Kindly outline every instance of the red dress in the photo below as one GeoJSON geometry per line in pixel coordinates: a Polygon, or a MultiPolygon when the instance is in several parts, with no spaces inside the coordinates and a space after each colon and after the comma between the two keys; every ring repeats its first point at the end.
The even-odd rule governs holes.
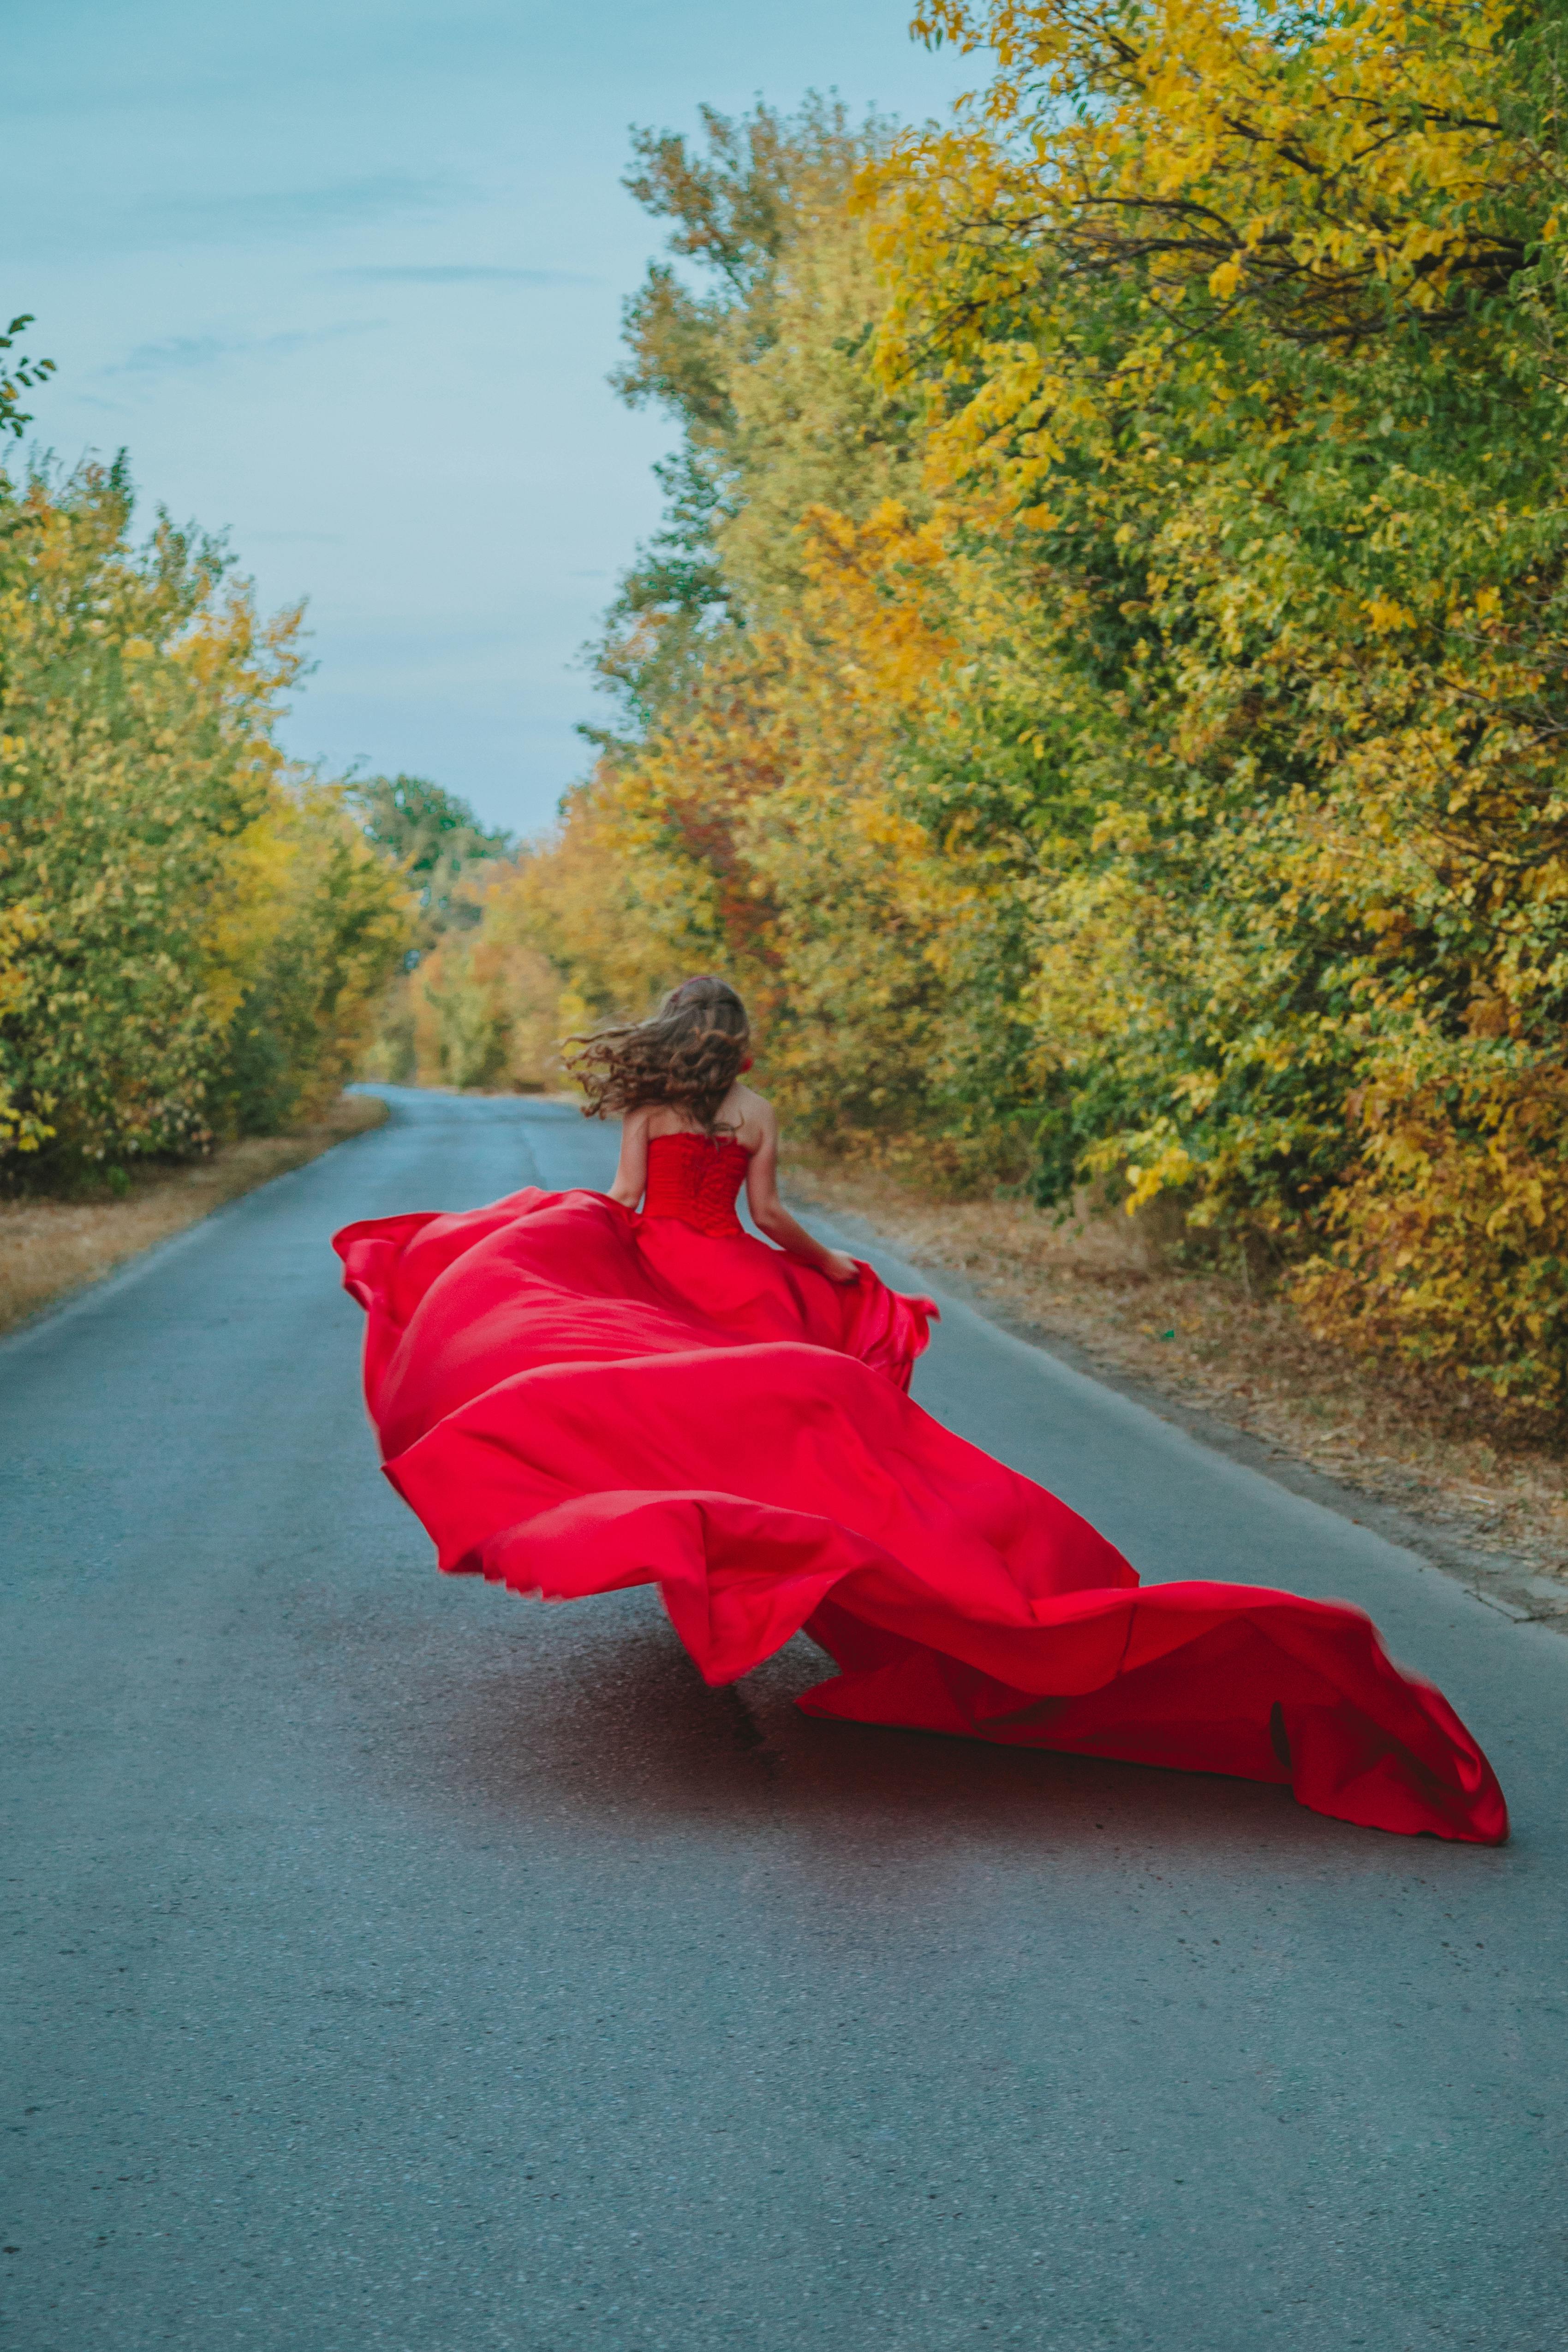
{"type": "Polygon", "coordinates": [[[1357,1610],[1250,1586],[1194,1581],[1143,1588],[1121,1553],[1059,1499],[941,1426],[905,1394],[932,1304],[890,1292],[868,1266],[849,1286],[745,1234],[733,1211],[748,1155],[735,1143],[685,1134],[653,1139],[641,1214],[595,1192],[525,1191],[470,1213],[407,1215],[352,1225],[335,1236],[348,1287],[368,1310],[364,1383],[389,1478],[430,1531],[444,1571],[481,1573],[521,1592],[557,1600],[656,1581],[677,1633],[710,1684],[742,1676],[804,1628],[842,1670],[799,1702],[808,1713],[1288,1783],[1302,1804],[1355,1823],[1491,1843],[1507,1836],[1507,1809],[1487,1759],[1437,1690],[1392,1665],[1370,1621],[1357,1610]]]}

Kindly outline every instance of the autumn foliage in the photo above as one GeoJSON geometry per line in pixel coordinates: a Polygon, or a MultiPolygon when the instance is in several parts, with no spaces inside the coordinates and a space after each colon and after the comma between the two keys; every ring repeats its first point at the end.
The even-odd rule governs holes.
{"type": "Polygon", "coordinates": [[[161,520],[144,543],[132,539],[131,492],[123,467],[86,466],[68,478],[0,482],[0,1183],[54,1183],[122,1174],[136,1159],[189,1156],[234,1133],[273,1130],[313,1108],[352,1075],[364,1049],[375,1005],[410,937],[405,876],[367,840],[341,788],[289,769],[273,737],[280,700],[300,667],[298,614],[263,624],[220,549],[161,520]]]}
{"type": "Polygon", "coordinates": [[[1494,5],[1258,7],[1216,0],[943,0],[917,28],[974,52],[980,92],[947,123],[905,132],[813,104],[795,119],[707,117],[703,141],[642,136],[631,184],[671,239],[627,314],[623,392],[679,421],[664,528],[624,583],[599,657],[618,705],[593,779],[496,894],[499,934],[543,954],[548,1008],[630,1010],[681,969],[720,965],[756,1000],[772,1087],[819,1137],[973,1182],[1027,1183],[1040,1202],[1169,1201],[1195,1247],[1275,1272],[1318,1328],[1538,1412],[1568,1395],[1568,808],[1560,23],[1494,5]]]}

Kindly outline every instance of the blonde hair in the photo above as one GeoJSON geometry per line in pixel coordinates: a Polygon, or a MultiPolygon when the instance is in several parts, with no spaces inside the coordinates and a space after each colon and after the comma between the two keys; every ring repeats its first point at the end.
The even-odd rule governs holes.
{"type": "Polygon", "coordinates": [[[566,1066],[585,1091],[584,1117],[620,1116],[647,1105],[667,1106],[687,1113],[697,1126],[711,1135],[720,1108],[749,1056],[749,1021],[742,998],[728,982],[709,974],[685,980],[666,997],[656,1014],[640,1023],[613,1026],[588,1036],[568,1039],[581,1050],[564,1057],[566,1066]]]}

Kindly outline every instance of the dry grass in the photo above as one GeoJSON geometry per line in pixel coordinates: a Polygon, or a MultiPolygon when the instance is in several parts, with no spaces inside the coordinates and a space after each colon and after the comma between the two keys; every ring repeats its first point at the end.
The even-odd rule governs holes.
{"type": "Polygon", "coordinates": [[[107,1274],[132,1256],[204,1218],[220,1205],[384,1119],[386,1108],[378,1098],[344,1095],[321,1121],[282,1137],[248,1139],[221,1149],[210,1159],[189,1167],[155,1167],[138,1171],[124,1197],[0,1202],[0,1331],[8,1328],[107,1274]]]}
{"type": "Polygon", "coordinates": [[[806,1160],[794,1191],[865,1217],[907,1256],[935,1270],[953,1269],[1006,1316],[1080,1348],[1100,1368],[1143,1382],[1181,1406],[1210,1414],[1477,1551],[1510,1558],[1535,1572],[1568,1578],[1568,1454],[1560,1437],[1511,1425],[1479,1399],[1440,1390],[1414,1372],[1367,1362],[1310,1338],[1285,1300],[1250,1296],[1242,1278],[1176,1265],[1154,1233],[1116,1212],[1058,1228],[1045,1213],[1016,1201],[947,1201],[922,1195],[886,1177],[806,1160]]]}

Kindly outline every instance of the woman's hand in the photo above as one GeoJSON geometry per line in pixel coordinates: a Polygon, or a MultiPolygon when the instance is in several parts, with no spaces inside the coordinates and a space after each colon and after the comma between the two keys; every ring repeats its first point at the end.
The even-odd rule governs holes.
{"type": "Polygon", "coordinates": [[[778,1139],[776,1117],[771,1106],[759,1097],[750,1097],[756,1108],[761,1139],[750,1157],[747,1180],[749,1203],[756,1227],[784,1250],[809,1261],[836,1283],[847,1286],[858,1281],[859,1268],[855,1259],[819,1242],[783,1204],[778,1196],[776,1180],[778,1139]]]}

